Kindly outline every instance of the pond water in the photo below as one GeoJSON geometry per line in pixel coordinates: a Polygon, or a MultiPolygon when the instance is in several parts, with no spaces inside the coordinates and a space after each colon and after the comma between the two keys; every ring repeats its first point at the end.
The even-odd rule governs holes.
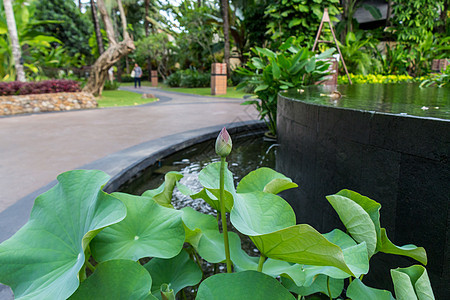
{"type": "MultiPolygon", "coordinates": [[[[165,158],[156,165],[147,169],[139,176],[131,182],[119,189],[119,191],[136,195],[140,195],[147,190],[156,188],[163,183],[165,174],[170,171],[177,171],[185,175],[179,182],[189,187],[194,192],[198,192],[202,188],[198,180],[198,175],[201,170],[210,163],[220,161],[220,159],[215,152],[215,141],[209,141],[192,146],[165,158]]],[[[233,142],[233,148],[231,153],[227,158],[230,171],[233,173],[236,184],[243,177],[253,170],[259,167],[275,168],[275,157],[277,149],[277,145],[265,140],[261,135],[249,135],[241,138],[232,136],[233,142]]],[[[193,200],[189,197],[184,195],[175,188],[172,204],[178,209],[189,206],[203,213],[216,214],[203,200],[193,200]]]]}
{"type": "Polygon", "coordinates": [[[329,86],[317,86],[309,87],[301,93],[296,90],[289,90],[282,96],[292,99],[323,105],[361,110],[382,112],[387,113],[425,117],[431,117],[445,119],[450,119],[450,87],[444,87],[440,88],[434,87],[420,88],[418,83],[402,83],[398,84],[364,84],[329,86]],[[333,99],[327,96],[334,91],[339,91],[343,96],[339,99],[333,99]]]}

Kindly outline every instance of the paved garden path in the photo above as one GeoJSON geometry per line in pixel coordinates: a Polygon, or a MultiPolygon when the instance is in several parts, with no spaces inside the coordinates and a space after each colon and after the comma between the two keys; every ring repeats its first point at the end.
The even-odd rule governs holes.
{"type": "MultiPolygon", "coordinates": [[[[77,168],[111,154],[141,143],[166,136],[216,125],[226,124],[257,119],[257,114],[253,107],[239,105],[243,100],[238,99],[218,98],[167,92],[155,88],[145,87],[138,89],[131,87],[125,87],[121,89],[143,93],[153,93],[160,101],[139,106],[72,111],[73,112],[44,113],[0,118],[0,214],[19,200],[56,179],[57,174],[77,168]]],[[[0,231],[4,230],[0,219],[0,231]]]]}

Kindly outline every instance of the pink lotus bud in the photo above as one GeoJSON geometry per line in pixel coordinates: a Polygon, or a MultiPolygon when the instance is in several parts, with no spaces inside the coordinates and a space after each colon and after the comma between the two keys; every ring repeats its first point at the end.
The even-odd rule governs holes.
{"type": "Polygon", "coordinates": [[[216,140],[215,149],[216,153],[221,157],[225,157],[229,155],[232,149],[232,141],[230,136],[225,127],[221,130],[221,131],[216,140]]]}

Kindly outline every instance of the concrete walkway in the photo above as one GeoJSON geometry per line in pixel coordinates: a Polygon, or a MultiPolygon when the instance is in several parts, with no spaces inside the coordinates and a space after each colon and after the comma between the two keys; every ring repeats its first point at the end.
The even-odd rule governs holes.
{"type": "MultiPolygon", "coordinates": [[[[157,102],[133,107],[110,108],[14,116],[0,118],[0,217],[5,220],[0,222],[0,232],[5,232],[4,221],[9,217],[6,210],[20,200],[36,191],[43,192],[48,184],[56,179],[57,174],[81,167],[122,150],[153,140],[183,132],[199,130],[206,127],[229,124],[258,119],[256,110],[250,106],[240,106],[241,99],[217,98],[167,92],[155,88],[145,87],[138,89],[131,87],[125,87],[120,89],[144,93],[152,93],[161,100],[157,102]]],[[[2,236],[0,242],[8,237],[2,236]]],[[[25,224],[26,219],[19,222],[25,224]]]]}

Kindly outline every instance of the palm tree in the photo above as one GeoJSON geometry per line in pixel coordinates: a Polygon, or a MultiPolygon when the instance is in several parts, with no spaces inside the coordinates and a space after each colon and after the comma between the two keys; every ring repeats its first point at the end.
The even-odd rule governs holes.
{"type": "Polygon", "coordinates": [[[221,0],[221,7],[223,22],[224,44],[224,59],[227,66],[227,76],[229,77],[231,76],[230,59],[230,39],[229,28],[230,30],[228,13],[229,11],[229,4],[228,0],[221,0]]]}
{"type": "Polygon", "coordinates": [[[15,21],[13,9],[12,4],[12,0],[4,0],[5,16],[6,14],[7,25],[11,42],[12,48],[12,52],[16,71],[17,79],[18,81],[25,82],[26,80],[23,66],[21,62],[21,50],[18,37],[17,29],[15,21]]]}

